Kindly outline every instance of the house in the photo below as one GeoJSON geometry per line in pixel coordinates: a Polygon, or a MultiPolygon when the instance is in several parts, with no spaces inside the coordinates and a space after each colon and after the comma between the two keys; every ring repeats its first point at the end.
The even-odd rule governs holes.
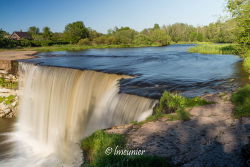
{"type": "Polygon", "coordinates": [[[25,39],[32,40],[32,36],[27,32],[13,32],[10,36],[9,38],[13,40],[20,40],[25,39]]]}

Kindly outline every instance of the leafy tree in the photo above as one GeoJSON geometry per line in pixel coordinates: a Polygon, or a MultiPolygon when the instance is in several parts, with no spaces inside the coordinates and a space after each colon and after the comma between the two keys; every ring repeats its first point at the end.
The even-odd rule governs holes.
{"type": "Polygon", "coordinates": [[[40,31],[38,27],[32,26],[33,27],[29,27],[28,32],[32,35],[40,34],[39,33],[40,31]]]}
{"type": "Polygon", "coordinates": [[[9,34],[5,31],[1,29],[0,30],[0,39],[2,39],[7,35],[9,34]]]}
{"type": "Polygon", "coordinates": [[[249,46],[250,44],[250,1],[248,0],[228,0],[228,4],[227,5],[229,12],[231,12],[232,17],[236,20],[237,24],[237,30],[238,42],[249,46]]]}
{"type": "Polygon", "coordinates": [[[88,29],[87,29],[82,21],[76,21],[78,22],[74,22],[67,25],[65,27],[64,33],[67,40],[71,42],[69,43],[77,43],[80,39],[84,38],[88,38],[89,37],[89,33],[88,29]]]}
{"type": "Polygon", "coordinates": [[[160,28],[159,24],[154,24],[154,28],[152,29],[160,29],[160,28]]]}
{"type": "Polygon", "coordinates": [[[49,27],[44,27],[43,30],[43,38],[47,40],[50,40],[52,36],[52,32],[49,27]]]}

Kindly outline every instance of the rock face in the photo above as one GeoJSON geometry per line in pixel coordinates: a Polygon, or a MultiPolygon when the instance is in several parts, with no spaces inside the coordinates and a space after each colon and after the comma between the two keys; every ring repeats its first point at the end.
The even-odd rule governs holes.
{"type": "Polygon", "coordinates": [[[161,120],[159,121],[146,123],[140,127],[135,127],[132,125],[128,125],[106,130],[110,133],[122,133],[128,135],[128,145],[137,148],[146,150],[146,154],[157,155],[170,158],[174,165],[186,167],[209,167],[213,166],[220,167],[239,167],[245,165],[245,161],[241,153],[242,146],[248,143],[248,138],[250,135],[250,118],[244,118],[240,120],[234,119],[232,116],[233,106],[229,100],[230,95],[227,94],[222,96],[218,95],[206,95],[205,99],[216,102],[217,103],[193,108],[190,112],[193,118],[189,121],[165,121],[161,120]]]}
{"type": "MultiPolygon", "coordinates": [[[[18,98],[17,94],[17,90],[13,89],[4,88],[2,85],[0,88],[0,118],[11,118],[16,117],[17,110],[18,98]]],[[[3,82],[18,82],[18,80],[16,76],[12,74],[8,74],[8,73],[4,71],[0,71],[0,78],[6,80],[3,82]]]]}
{"type": "Polygon", "coordinates": [[[18,68],[18,64],[16,60],[25,59],[35,58],[33,57],[35,56],[31,56],[37,53],[36,51],[1,51],[0,54],[0,69],[3,70],[7,71],[7,72],[15,74],[16,73],[18,68]]]}

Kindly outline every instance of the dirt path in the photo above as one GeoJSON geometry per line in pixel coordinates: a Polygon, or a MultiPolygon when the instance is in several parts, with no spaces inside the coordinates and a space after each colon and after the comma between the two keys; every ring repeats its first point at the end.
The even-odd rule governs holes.
{"type": "Polygon", "coordinates": [[[15,51],[9,50],[7,51],[0,51],[0,60],[12,60],[25,59],[29,59],[33,57],[30,57],[38,52],[35,51],[15,51]]]}
{"type": "Polygon", "coordinates": [[[244,162],[241,152],[241,147],[248,142],[248,134],[250,137],[250,119],[246,118],[240,120],[234,119],[231,117],[233,106],[229,100],[229,94],[222,97],[215,95],[208,95],[205,99],[216,102],[216,103],[200,107],[196,107],[191,110],[192,118],[190,121],[164,121],[164,120],[146,123],[140,127],[133,125],[127,125],[114,128],[106,131],[113,133],[122,133],[128,135],[128,145],[137,148],[145,149],[147,154],[157,155],[170,158],[175,166],[196,167],[210,166],[217,167],[236,167],[241,166],[244,162]]]}

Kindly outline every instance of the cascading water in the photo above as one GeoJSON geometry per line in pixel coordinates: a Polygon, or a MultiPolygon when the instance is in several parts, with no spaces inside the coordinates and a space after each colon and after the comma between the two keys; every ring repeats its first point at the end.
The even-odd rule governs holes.
{"type": "Polygon", "coordinates": [[[102,129],[136,120],[140,121],[152,114],[152,109],[156,102],[150,99],[133,95],[123,94],[119,94],[119,89],[118,80],[129,77],[124,75],[109,74],[92,71],[61,68],[54,67],[38,66],[26,63],[19,63],[20,87],[20,100],[18,120],[16,126],[16,131],[10,135],[10,142],[16,143],[11,152],[7,154],[10,158],[0,161],[1,167],[60,167],[78,167],[82,163],[81,159],[82,155],[79,144],[81,139],[89,135],[97,129],[102,129]]]}

